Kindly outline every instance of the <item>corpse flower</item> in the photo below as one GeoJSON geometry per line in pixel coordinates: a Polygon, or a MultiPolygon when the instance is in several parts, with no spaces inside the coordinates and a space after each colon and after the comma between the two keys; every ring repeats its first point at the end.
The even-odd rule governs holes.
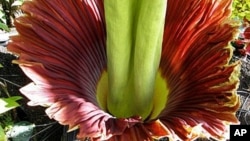
{"type": "Polygon", "coordinates": [[[221,139],[227,131],[227,124],[238,123],[235,113],[240,105],[236,91],[238,84],[239,63],[228,63],[233,53],[229,44],[236,32],[236,27],[231,26],[227,19],[231,11],[231,0],[137,0],[31,0],[25,2],[22,8],[25,14],[14,22],[19,34],[12,37],[7,49],[20,57],[14,62],[19,64],[22,69],[33,82],[22,88],[21,92],[30,99],[29,105],[39,105],[47,107],[46,112],[49,117],[58,121],[63,125],[68,125],[70,130],[79,129],[78,138],[83,139],[87,136],[93,140],[128,141],[150,141],[156,138],[165,137],[184,140],[192,140],[201,135],[221,139]]]}

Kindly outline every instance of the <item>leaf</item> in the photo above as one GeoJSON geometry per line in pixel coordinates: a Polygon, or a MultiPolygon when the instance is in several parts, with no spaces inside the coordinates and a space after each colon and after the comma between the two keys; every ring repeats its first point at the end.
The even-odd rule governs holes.
{"type": "Polygon", "coordinates": [[[247,14],[246,17],[246,19],[250,21],[250,14],[247,14]]]}
{"type": "Polygon", "coordinates": [[[0,141],[7,141],[7,138],[3,129],[1,125],[0,127],[0,141]]]}
{"type": "Polygon", "coordinates": [[[8,133],[8,134],[12,139],[14,141],[26,141],[30,140],[30,138],[32,135],[35,125],[32,123],[26,121],[23,121],[16,123],[13,127],[8,133]]]}
{"type": "Polygon", "coordinates": [[[24,3],[23,2],[22,0],[18,0],[14,2],[14,4],[13,2],[11,6],[20,6],[24,3]]]}
{"type": "Polygon", "coordinates": [[[3,68],[3,66],[0,62],[0,68],[3,68]]]}
{"type": "Polygon", "coordinates": [[[250,10],[250,2],[247,0],[234,0],[233,3],[232,12],[232,16],[230,17],[234,18],[238,18],[242,20],[245,16],[247,19],[249,18],[247,18],[248,16],[247,12],[250,10]]]}
{"type": "Polygon", "coordinates": [[[2,29],[8,32],[10,31],[10,30],[6,24],[0,22],[0,29],[2,29]]]}
{"type": "Polygon", "coordinates": [[[18,96],[12,96],[14,97],[4,98],[0,98],[0,114],[4,113],[19,106],[21,106],[15,101],[22,99],[22,97],[18,96]]]}

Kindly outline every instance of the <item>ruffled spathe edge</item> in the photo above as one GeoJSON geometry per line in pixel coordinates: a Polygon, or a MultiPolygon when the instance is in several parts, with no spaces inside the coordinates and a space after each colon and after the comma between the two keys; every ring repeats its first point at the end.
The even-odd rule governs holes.
{"type": "Polygon", "coordinates": [[[208,0],[196,1],[194,0],[177,3],[173,0],[169,0],[168,5],[164,37],[162,58],[160,66],[162,77],[166,80],[169,90],[168,100],[165,107],[159,117],[160,121],[169,129],[177,135],[181,140],[192,140],[196,138],[201,134],[219,139],[226,137],[228,123],[233,123],[237,124],[238,120],[235,115],[240,105],[239,97],[236,92],[239,82],[240,63],[238,62],[231,64],[229,63],[232,56],[232,49],[229,43],[234,37],[237,32],[237,27],[232,26],[227,19],[231,11],[231,1],[214,1],[208,0]],[[195,133],[193,129],[199,128],[200,132],[195,133]]]}
{"type": "Polygon", "coordinates": [[[18,60],[12,61],[18,64],[24,72],[33,82],[19,89],[27,98],[31,100],[28,104],[32,106],[40,105],[47,107],[46,112],[49,117],[57,120],[60,124],[69,126],[69,131],[74,130],[79,128],[78,138],[90,137],[94,140],[112,140],[116,138],[123,139],[128,139],[124,137],[132,137],[136,139],[140,138],[144,135],[149,135],[142,137],[148,140],[152,140],[152,136],[158,137],[166,134],[165,129],[156,122],[152,122],[145,127],[140,117],[122,118],[118,119],[104,111],[100,108],[96,99],[96,86],[101,76],[107,65],[105,40],[106,36],[104,19],[103,14],[103,0],[98,0],[82,1],[80,0],[64,2],[66,1],[57,0],[53,1],[49,0],[34,0],[25,2],[22,8],[26,15],[16,19],[15,24],[19,35],[13,36],[8,46],[8,50],[18,55],[18,60]]]}
{"type": "Polygon", "coordinates": [[[117,119],[101,110],[96,100],[96,87],[101,75],[107,64],[105,39],[106,35],[103,12],[103,0],[92,0],[84,1],[80,0],[70,1],[33,0],[26,2],[23,7],[26,16],[18,18],[15,24],[20,35],[12,37],[8,49],[20,56],[17,62],[33,82],[21,89],[22,93],[31,100],[30,105],[36,105],[49,106],[46,112],[50,117],[71,128],[80,127],[78,138],[91,137],[95,140],[127,140],[130,136],[132,140],[142,139],[151,141],[153,137],[168,136],[185,140],[191,140],[198,136],[195,129],[201,127],[203,132],[220,139],[220,133],[226,132],[225,123],[238,122],[234,115],[239,106],[239,99],[235,92],[239,81],[233,77],[237,76],[239,64],[228,64],[233,51],[228,47],[228,43],[232,38],[236,28],[225,22],[226,17],[230,14],[230,1],[193,0],[185,1],[168,0],[168,4],[160,70],[170,89],[166,106],[159,116],[159,120],[142,123],[141,118],[133,117],[126,119],[117,119]]]}

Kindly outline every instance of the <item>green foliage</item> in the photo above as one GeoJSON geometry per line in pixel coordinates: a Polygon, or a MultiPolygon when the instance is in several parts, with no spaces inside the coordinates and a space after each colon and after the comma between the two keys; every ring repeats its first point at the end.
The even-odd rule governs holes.
{"type": "MultiPolygon", "coordinates": [[[[20,96],[11,96],[8,91],[7,86],[8,85],[0,81],[0,141],[7,141],[7,139],[6,132],[12,129],[12,128],[14,124],[13,113],[13,111],[9,111],[13,109],[14,109],[19,106],[20,106],[18,102],[17,104],[17,100],[19,100],[23,98],[20,96]]],[[[3,67],[0,63],[0,68],[3,67]]]]}
{"type": "Polygon", "coordinates": [[[11,96],[13,97],[5,98],[0,98],[0,114],[4,113],[19,106],[21,106],[15,101],[22,99],[22,97],[18,96],[11,96]]]}
{"type": "Polygon", "coordinates": [[[0,141],[7,141],[7,138],[4,131],[2,127],[0,125],[0,141]]]}
{"type": "Polygon", "coordinates": [[[0,141],[4,141],[6,140],[3,140],[7,138],[6,133],[7,132],[11,130],[14,124],[14,120],[12,118],[12,114],[10,112],[6,112],[2,114],[0,114],[0,141]]]}
{"type": "Polygon", "coordinates": [[[241,20],[245,18],[249,21],[250,21],[250,0],[233,0],[233,3],[232,16],[230,17],[234,18],[239,19],[241,20]]]}
{"type": "Polygon", "coordinates": [[[14,124],[14,119],[13,121],[11,112],[7,112],[5,113],[0,115],[0,125],[4,130],[4,132],[6,132],[10,130],[13,126],[14,124]]]}
{"type": "Polygon", "coordinates": [[[7,31],[9,31],[9,27],[11,27],[14,19],[15,19],[16,15],[22,13],[20,9],[20,7],[24,1],[25,0],[0,0],[0,29],[7,31]]]}
{"type": "Polygon", "coordinates": [[[5,24],[4,23],[0,23],[0,29],[4,30],[8,32],[10,31],[9,27],[5,24]]]}
{"type": "Polygon", "coordinates": [[[33,131],[35,127],[35,125],[34,124],[26,121],[20,121],[22,122],[15,123],[11,130],[7,133],[8,135],[8,137],[12,138],[13,141],[28,141],[32,135],[33,131]]]}

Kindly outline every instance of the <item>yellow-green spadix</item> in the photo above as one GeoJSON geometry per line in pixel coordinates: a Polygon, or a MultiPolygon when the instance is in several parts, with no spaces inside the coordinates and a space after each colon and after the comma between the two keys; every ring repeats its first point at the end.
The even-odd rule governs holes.
{"type": "Polygon", "coordinates": [[[167,2],[162,0],[157,0],[153,2],[146,0],[110,0],[104,2],[105,15],[107,31],[107,58],[108,64],[107,66],[109,90],[107,97],[107,102],[108,110],[117,117],[122,117],[141,116],[145,119],[151,114],[153,107],[153,103],[155,84],[157,71],[159,70],[159,66],[161,55],[162,44],[167,2]]]}

